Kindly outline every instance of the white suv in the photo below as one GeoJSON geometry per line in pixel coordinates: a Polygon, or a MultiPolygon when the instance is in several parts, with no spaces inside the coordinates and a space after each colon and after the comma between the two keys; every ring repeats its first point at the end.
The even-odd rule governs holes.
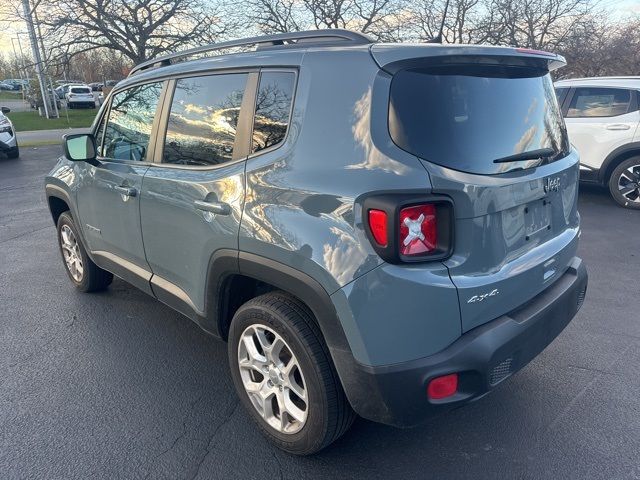
{"type": "Polygon", "coordinates": [[[570,140],[580,154],[582,180],[599,183],[608,187],[613,198],[621,205],[628,208],[640,209],[640,77],[598,77],[590,78],[563,80],[555,83],[555,90],[565,118],[570,140]]]}
{"type": "Polygon", "coordinates": [[[95,108],[96,106],[95,99],[91,87],[84,85],[70,85],[65,96],[67,102],[68,108],[79,108],[84,107],[95,108]]]}

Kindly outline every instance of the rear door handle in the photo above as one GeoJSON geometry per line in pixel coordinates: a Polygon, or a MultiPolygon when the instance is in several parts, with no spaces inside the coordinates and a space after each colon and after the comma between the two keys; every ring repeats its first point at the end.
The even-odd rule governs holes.
{"type": "Polygon", "coordinates": [[[625,124],[610,124],[606,126],[607,131],[608,130],[629,130],[631,127],[629,125],[625,124]]]}
{"type": "Polygon", "coordinates": [[[136,188],[123,186],[116,186],[115,189],[117,191],[122,195],[126,197],[136,197],[138,192],[136,188]]]}
{"type": "Polygon", "coordinates": [[[213,213],[219,215],[229,215],[231,212],[231,208],[229,204],[222,202],[213,202],[199,201],[195,201],[194,204],[197,209],[207,212],[213,213]]]}

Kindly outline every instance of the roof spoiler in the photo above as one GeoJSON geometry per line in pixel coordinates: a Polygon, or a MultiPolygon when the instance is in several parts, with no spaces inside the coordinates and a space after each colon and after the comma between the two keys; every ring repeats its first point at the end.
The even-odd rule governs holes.
{"type": "Polygon", "coordinates": [[[440,65],[474,63],[521,66],[533,66],[551,71],[566,65],[566,60],[562,56],[553,53],[530,49],[498,46],[466,45],[425,43],[421,44],[374,44],[370,49],[373,58],[380,68],[392,74],[401,69],[436,64],[440,65]]]}

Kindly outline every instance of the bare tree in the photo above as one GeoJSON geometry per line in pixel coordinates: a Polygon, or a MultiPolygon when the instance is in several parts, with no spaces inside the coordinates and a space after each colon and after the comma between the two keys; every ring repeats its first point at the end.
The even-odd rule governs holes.
{"type": "Polygon", "coordinates": [[[564,43],[559,50],[567,59],[568,65],[558,72],[561,77],[601,76],[606,75],[640,75],[640,16],[622,23],[613,23],[602,15],[594,15],[574,27],[570,35],[566,37],[564,43]]]}
{"type": "Polygon", "coordinates": [[[514,46],[536,48],[544,48],[553,49],[558,47],[577,24],[589,15],[594,6],[594,2],[590,0],[492,0],[487,9],[493,20],[484,27],[487,40],[493,43],[502,43],[514,46]]]}
{"type": "Polygon", "coordinates": [[[306,29],[339,28],[347,28],[354,29],[381,39],[395,38],[392,32],[398,25],[394,20],[400,7],[405,0],[247,0],[247,12],[253,12],[250,17],[260,31],[267,33],[294,31],[306,29]]]}
{"type": "Polygon", "coordinates": [[[58,56],[101,48],[107,48],[119,52],[134,63],[138,63],[198,42],[211,41],[226,33],[229,27],[220,18],[221,8],[204,3],[200,0],[44,0],[38,8],[45,36],[49,41],[51,48],[58,56]]]}

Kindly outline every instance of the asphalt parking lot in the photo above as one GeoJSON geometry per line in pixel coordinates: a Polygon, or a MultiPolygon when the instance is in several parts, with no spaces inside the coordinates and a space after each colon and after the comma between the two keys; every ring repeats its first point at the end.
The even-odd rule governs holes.
{"type": "Polygon", "coordinates": [[[194,323],[118,279],[106,293],[88,295],[77,293],[68,281],[57,248],[54,228],[45,204],[43,180],[61,149],[57,147],[23,148],[20,160],[0,160],[0,478],[79,479],[97,478],[240,479],[393,478],[640,479],[640,213],[621,209],[601,189],[582,187],[580,202],[583,228],[580,252],[591,274],[588,295],[582,310],[560,337],[533,362],[490,395],[473,404],[433,420],[418,428],[403,431],[359,419],[343,438],[313,458],[296,458],[276,450],[262,438],[237,402],[228,371],[226,345],[206,336],[194,323]]]}

